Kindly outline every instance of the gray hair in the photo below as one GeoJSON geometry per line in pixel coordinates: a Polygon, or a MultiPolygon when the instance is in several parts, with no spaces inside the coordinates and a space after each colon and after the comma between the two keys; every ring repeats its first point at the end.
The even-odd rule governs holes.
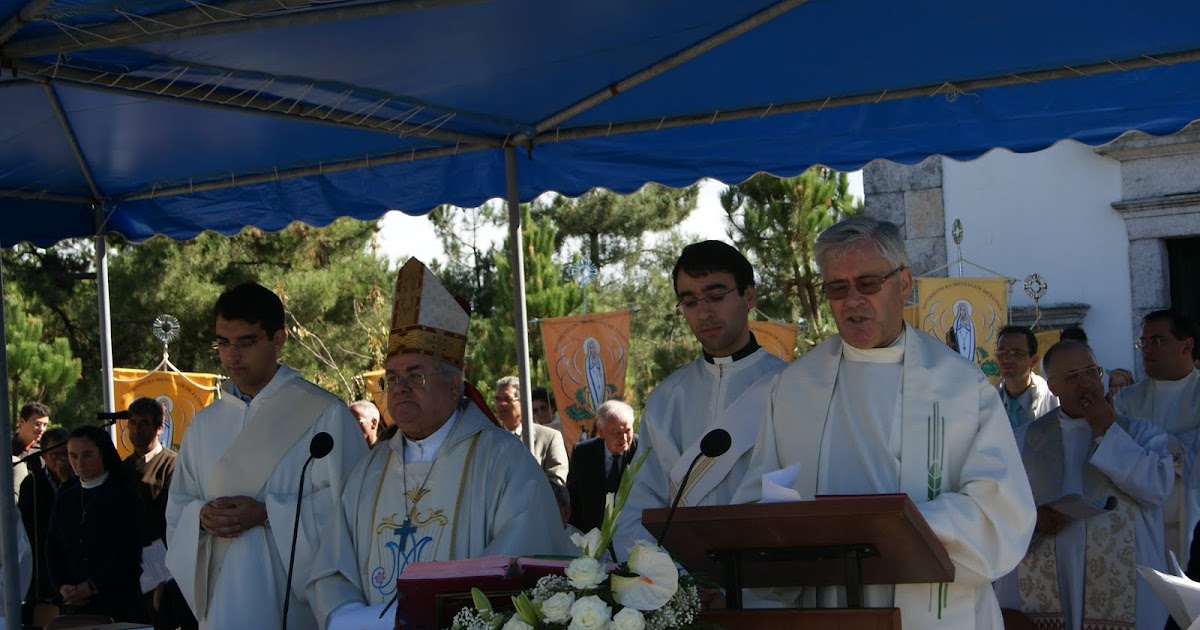
{"type": "Polygon", "coordinates": [[[817,237],[814,247],[814,257],[819,270],[823,270],[829,257],[837,254],[842,250],[864,240],[871,242],[882,257],[886,259],[892,268],[911,266],[899,228],[896,224],[864,216],[857,216],[842,220],[824,231],[817,237]]]}
{"type": "Polygon", "coordinates": [[[515,390],[518,396],[520,395],[520,379],[516,376],[505,376],[498,380],[495,385],[495,391],[498,392],[505,388],[511,387],[515,390]]]}
{"type": "Polygon", "coordinates": [[[359,400],[350,404],[349,407],[352,411],[358,410],[365,415],[376,420],[380,420],[381,416],[380,412],[376,405],[372,402],[367,400],[359,400]]]}
{"type": "Polygon", "coordinates": [[[619,400],[613,399],[605,402],[596,410],[596,420],[595,424],[597,429],[601,427],[605,422],[607,418],[613,418],[623,420],[627,420],[632,423],[634,419],[634,412],[631,406],[624,402],[619,400]]]}
{"type": "Polygon", "coordinates": [[[441,371],[458,377],[458,384],[455,399],[460,400],[464,398],[466,384],[464,372],[462,368],[444,360],[436,359],[441,371]]]}

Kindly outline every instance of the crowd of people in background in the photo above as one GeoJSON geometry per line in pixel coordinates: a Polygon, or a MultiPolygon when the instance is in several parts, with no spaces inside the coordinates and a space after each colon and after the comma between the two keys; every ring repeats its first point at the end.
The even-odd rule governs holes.
{"type": "MultiPolygon", "coordinates": [[[[679,311],[701,348],[701,354],[662,381],[638,410],[617,399],[596,408],[592,433],[568,450],[553,397],[545,386],[525,393],[512,375],[496,382],[490,406],[462,375],[470,314],[420,261],[411,260],[398,273],[383,381],[387,415],[370,400],[345,404],[278,361],[287,336],[279,296],[254,283],[223,292],[213,308],[214,346],[229,377],[218,400],[196,414],[177,454],[160,443],[164,410],[153,398],[133,399],[124,432],[134,452],[121,461],[107,430],[51,428],[51,410],[37,401],[22,406],[13,438],[14,491],[36,564],[22,608],[25,625],[40,627],[58,613],[89,613],[166,628],[279,627],[307,628],[380,627],[378,617],[396,594],[396,578],[411,563],[495,555],[575,554],[569,535],[601,526],[606,498],[638,455],[648,453],[607,554],[621,562],[634,540],[656,538],[640,524],[643,509],[760,501],[763,475],[801,463],[793,489],[801,495],[908,493],[957,568],[954,581],[943,585],[871,585],[865,605],[901,608],[904,628],[943,627],[998,628],[1016,618],[1077,628],[1108,624],[1157,630],[1167,622],[1165,609],[1134,571],[1135,563],[1163,569],[1170,551],[1200,579],[1200,466],[1200,383],[1196,323],[1170,309],[1146,315],[1138,342],[1146,378],[1098,364],[1081,328],[1064,329],[1061,341],[1043,349],[1030,328],[1007,325],[995,337],[998,385],[947,344],[905,325],[901,312],[912,291],[913,274],[896,225],[858,216],[822,232],[814,253],[839,332],[790,365],[762,349],[747,325],[758,297],[752,265],[725,242],[707,241],[686,246],[671,273],[679,311]],[[717,427],[730,433],[730,450],[700,467],[677,495],[705,434],[717,427]],[[1063,496],[1113,501],[1084,516],[1061,507],[1063,496]],[[531,437],[521,414],[526,395],[533,415],[531,437]]],[[[746,595],[748,606],[845,606],[844,588],[746,595]]],[[[705,588],[705,605],[720,605],[723,592],[705,588]]]]}

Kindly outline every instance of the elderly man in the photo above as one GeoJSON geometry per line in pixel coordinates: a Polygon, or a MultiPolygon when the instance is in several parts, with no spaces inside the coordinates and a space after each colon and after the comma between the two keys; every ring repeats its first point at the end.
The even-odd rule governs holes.
{"type": "Polygon", "coordinates": [[[1058,405],[1058,400],[1050,391],[1044,379],[1032,372],[1038,361],[1038,343],[1035,335],[1028,327],[1013,325],[1002,327],[997,337],[996,355],[1002,381],[996,385],[1011,425],[1014,429],[1044,415],[1058,405]]]}
{"type": "Polygon", "coordinates": [[[1162,628],[1167,613],[1145,580],[1135,580],[1136,564],[1164,570],[1162,504],[1173,484],[1174,472],[1165,432],[1148,421],[1117,414],[1104,395],[1100,368],[1086,344],[1070,340],[1057,343],[1046,352],[1044,364],[1050,389],[1061,400],[1061,407],[1016,430],[1016,436],[1038,508],[1036,538],[1017,570],[996,584],[1003,606],[1019,609],[1038,621],[1054,621],[1069,629],[1089,627],[1131,627],[1162,628]],[[1115,497],[1114,509],[1076,519],[1046,504],[1067,495],[1080,495],[1102,502],[1109,497],[1115,497]]]}
{"type": "Polygon", "coordinates": [[[23,481],[18,504],[25,530],[32,545],[33,557],[33,578],[23,604],[22,613],[25,624],[41,626],[45,620],[58,614],[54,603],[60,596],[50,580],[46,564],[46,544],[51,514],[60,489],[74,478],[65,444],[70,432],[61,427],[47,430],[41,437],[40,444],[45,465],[27,476],[23,481]]]}
{"type": "Polygon", "coordinates": [[[381,416],[379,410],[373,402],[366,400],[360,400],[352,403],[349,407],[351,412],[358,422],[368,448],[374,447],[378,439],[378,432],[381,416]]]}
{"type": "MultiPolygon", "coordinates": [[[[912,499],[954,563],[955,579],[949,584],[868,585],[864,596],[867,607],[899,607],[905,628],[950,628],[1001,629],[1002,619],[990,582],[1009,572],[1025,554],[1036,518],[1031,492],[1008,420],[993,387],[975,365],[927,334],[905,327],[902,311],[913,285],[911,268],[898,227],[863,216],[840,221],[817,237],[814,253],[823,281],[821,288],[830,305],[839,332],[798,359],[775,379],[751,466],[737,497],[741,501],[760,500],[762,474],[800,463],[795,489],[805,500],[820,495],[905,493],[912,499]]],[[[846,605],[844,588],[807,589],[801,606],[841,607],[846,605]]]]}
{"type": "Polygon", "coordinates": [[[168,549],[166,564],[203,628],[275,628],[284,624],[283,601],[288,588],[293,589],[286,624],[295,630],[318,626],[303,592],[325,521],[336,511],[344,480],[366,450],[356,423],[342,400],[302,378],[298,372],[278,362],[287,337],[282,300],[267,288],[251,282],[227,289],[217,300],[213,310],[215,348],[229,379],[223,386],[225,394],[195,415],[181,444],[166,509],[168,549]],[[331,453],[309,465],[303,487],[297,487],[315,435],[328,432],[335,442],[331,453]],[[298,492],[303,492],[292,582],[287,585],[288,561],[293,544],[293,522],[300,500],[298,492]]]}
{"type": "Polygon", "coordinates": [[[617,490],[621,476],[636,454],[638,438],[633,432],[634,412],[628,404],[617,400],[608,400],[596,412],[596,437],[577,444],[572,454],[570,471],[567,481],[571,502],[571,525],[585,533],[600,526],[603,519],[606,494],[617,490]]]}
{"type": "Polygon", "coordinates": [[[420,260],[410,259],[398,272],[384,378],[389,414],[400,431],[389,441],[372,450],[349,477],[339,511],[329,523],[330,534],[323,542],[308,591],[324,627],[393,627],[392,619],[378,619],[382,607],[396,594],[396,579],[410,563],[500,555],[558,554],[568,549],[553,494],[544,474],[523,445],[489,419],[482,397],[464,381],[463,370],[469,315],[420,260]]]}
{"type": "Polygon", "coordinates": [[[641,524],[642,510],[669,506],[691,462],[700,452],[700,441],[710,431],[719,427],[731,433],[732,445],[726,453],[711,461],[704,455],[678,501],[681,506],[729,505],[748,467],[750,456],[763,414],[771,380],[787,363],[760,347],[749,328],[748,315],[756,306],[756,288],[752,265],[739,251],[724,242],[709,240],[685,246],[672,272],[678,310],[701,345],[703,355],[671,374],[647,396],[639,432],[650,454],[633,483],[628,503],[620,515],[614,543],[618,556],[623,559],[636,539],[656,539],[641,524]]]}
{"type": "Polygon", "coordinates": [[[1114,398],[1114,406],[1119,414],[1146,419],[1164,429],[1168,435],[1168,450],[1176,460],[1177,475],[1175,488],[1163,506],[1166,549],[1176,554],[1182,566],[1187,566],[1192,531],[1200,515],[1200,472],[1194,464],[1200,455],[1200,372],[1193,367],[1192,357],[1198,338],[1196,322],[1185,314],[1172,310],[1160,310],[1148,314],[1143,321],[1141,336],[1136,343],[1141,352],[1147,379],[1122,387],[1114,398]]]}
{"type": "MultiPolygon", "coordinates": [[[[567,480],[569,464],[562,434],[558,430],[535,423],[531,426],[533,433],[533,456],[550,481],[565,484],[567,480]]],[[[521,405],[520,382],[516,376],[508,376],[497,380],[495,387],[495,412],[501,426],[520,440],[523,430],[521,405]]]]}

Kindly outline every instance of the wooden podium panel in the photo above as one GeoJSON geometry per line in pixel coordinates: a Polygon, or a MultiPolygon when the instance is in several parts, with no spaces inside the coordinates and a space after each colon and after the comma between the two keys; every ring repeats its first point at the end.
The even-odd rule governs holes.
{"type": "MultiPolygon", "coordinates": [[[[716,577],[726,574],[718,560],[723,552],[741,552],[741,581],[743,588],[842,585],[850,581],[846,573],[847,564],[842,557],[820,558],[821,549],[839,547],[873,547],[878,555],[861,560],[862,584],[936,583],[953,581],[954,569],[946,551],[906,494],[820,497],[816,501],[680,508],[662,545],[690,572],[716,577]]],[[[650,532],[659,532],[667,517],[668,509],[644,510],[642,521],[650,532]]]]}
{"type": "Polygon", "coordinates": [[[728,630],[793,630],[799,628],[806,630],[843,630],[850,628],[861,630],[901,630],[901,617],[899,609],[887,609],[794,610],[778,609],[752,610],[715,610],[704,613],[700,621],[716,624],[728,630]]]}

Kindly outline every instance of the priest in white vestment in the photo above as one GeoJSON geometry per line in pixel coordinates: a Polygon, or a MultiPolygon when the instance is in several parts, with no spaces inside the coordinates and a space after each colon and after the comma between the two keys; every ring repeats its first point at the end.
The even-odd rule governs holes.
{"type": "Polygon", "coordinates": [[[1037,622],[1052,623],[1061,620],[1066,629],[1122,627],[1161,628],[1167,617],[1165,609],[1146,582],[1136,575],[1135,564],[1166,571],[1163,549],[1162,505],[1173,485],[1175,474],[1164,431],[1148,421],[1117,414],[1104,395],[1101,371],[1090,349],[1079,341],[1062,341],[1046,351],[1045,367],[1049,385],[1061,402],[1061,408],[1017,429],[1016,436],[1039,510],[1035,538],[1026,557],[1010,575],[997,582],[996,589],[1003,607],[1021,610],[1037,622]],[[1111,510],[1078,519],[1046,505],[1068,495],[1079,495],[1103,505],[1108,497],[1116,498],[1111,510]]]}
{"type": "Polygon", "coordinates": [[[1176,460],[1176,486],[1163,506],[1166,549],[1175,554],[1182,566],[1187,566],[1192,531],[1200,516],[1200,482],[1195,464],[1200,453],[1200,373],[1194,368],[1192,356],[1197,338],[1197,325],[1188,315],[1172,310],[1150,312],[1144,319],[1141,336],[1136,345],[1140,350],[1147,378],[1121,388],[1113,402],[1118,414],[1147,419],[1168,433],[1168,450],[1176,460]]]}
{"type": "Polygon", "coordinates": [[[378,616],[397,592],[396,578],[412,563],[502,555],[510,556],[570,553],[549,480],[524,444],[496,425],[479,393],[465,383],[462,372],[469,315],[420,261],[411,258],[398,273],[384,380],[389,413],[399,430],[390,440],[375,447],[350,476],[316,561],[307,592],[323,628],[393,628],[395,608],[381,620],[378,616]]]}
{"type": "MultiPolygon", "coordinates": [[[[999,630],[1003,622],[990,582],[1009,572],[1023,557],[1034,528],[1035,506],[1008,419],[994,389],[977,367],[929,335],[906,327],[901,312],[912,288],[912,274],[898,227],[862,216],[837,223],[817,237],[815,255],[839,333],[805,354],[775,378],[750,469],[736,496],[738,503],[760,500],[762,475],[798,463],[798,477],[793,487],[805,501],[820,495],[906,493],[947,551],[956,573],[950,584],[867,585],[864,594],[867,607],[899,607],[904,629],[929,628],[999,630]]],[[[796,603],[808,607],[845,607],[846,597],[842,587],[807,589],[796,603]]]]}
{"type": "Polygon", "coordinates": [[[1058,406],[1058,400],[1049,389],[1045,380],[1032,372],[1039,359],[1037,339],[1031,329],[1025,326],[1007,325],[1001,329],[997,336],[996,358],[1002,380],[996,386],[1009,419],[1010,424],[1014,429],[1035,420],[1058,406]]]}
{"type": "Polygon", "coordinates": [[[317,628],[317,623],[303,591],[325,522],[335,511],[346,476],[367,451],[359,429],[347,406],[335,396],[302,378],[298,372],[278,363],[278,355],[286,339],[282,303],[274,293],[257,284],[244,284],[224,292],[214,308],[216,347],[228,378],[221,397],[196,414],[181,444],[166,510],[168,549],[166,563],[202,628],[276,628],[282,626],[286,576],[302,467],[310,455],[310,442],[317,433],[326,432],[333,438],[333,451],[310,465],[305,477],[288,616],[289,629],[317,628]]]}
{"type": "Polygon", "coordinates": [[[702,347],[703,355],[671,374],[648,395],[639,430],[642,446],[650,452],[634,481],[628,501],[619,517],[614,549],[623,561],[636,539],[654,540],[660,532],[647,532],[640,523],[643,509],[668,507],[677,495],[682,477],[699,452],[699,443],[707,432],[720,427],[731,433],[731,448],[715,460],[702,455],[683,491],[679,506],[728,505],[749,466],[750,455],[760,424],[771,378],[788,364],[760,347],[749,328],[748,317],[757,300],[752,265],[733,246],[717,241],[705,241],[685,247],[672,273],[679,310],[702,347]]]}

